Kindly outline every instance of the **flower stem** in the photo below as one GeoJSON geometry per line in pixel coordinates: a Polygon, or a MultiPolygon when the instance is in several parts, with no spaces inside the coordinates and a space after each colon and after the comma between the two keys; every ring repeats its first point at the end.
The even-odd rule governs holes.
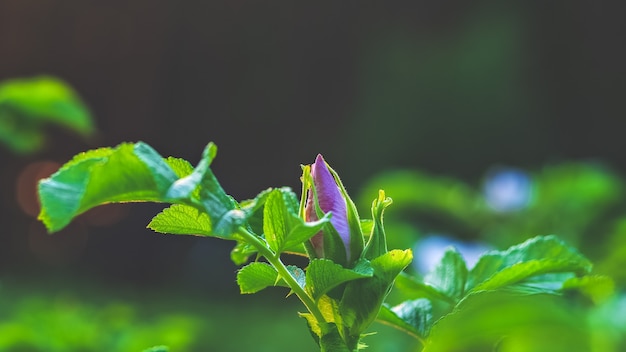
{"type": "Polygon", "coordinates": [[[316,319],[323,333],[327,328],[328,323],[312,298],[298,283],[281,260],[279,254],[275,253],[269,248],[265,244],[260,238],[243,227],[239,227],[238,232],[245,240],[256,248],[259,253],[267,259],[272,266],[276,269],[280,276],[288,285],[291,289],[302,302],[308,310],[316,319]]]}

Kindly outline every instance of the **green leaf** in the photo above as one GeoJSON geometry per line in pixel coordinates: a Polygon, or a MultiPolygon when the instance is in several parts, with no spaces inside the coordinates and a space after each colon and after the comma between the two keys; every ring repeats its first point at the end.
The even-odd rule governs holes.
{"type": "Polygon", "coordinates": [[[228,195],[224,191],[209,167],[217,153],[217,148],[215,144],[209,143],[205,148],[202,154],[202,159],[189,175],[179,179],[174,182],[167,191],[165,198],[171,202],[189,202],[201,206],[208,215],[211,220],[212,226],[212,235],[227,239],[232,239],[232,235],[236,232],[238,227],[244,224],[246,220],[246,213],[239,209],[236,202],[228,195]],[[196,202],[196,194],[199,199],[196,202]],[[199,189],[199,193],[195,193],[199,189]]]}
{"type": "Polygon", "coordinates": [[[179,178],[167,162],[158,152],[148,145],[142,142],[138,142],[134,146],[133,152],[136,157],[144,163],[153,179],[159,195],[165,194],[171,187],[173,182],[179,178]]]}
{"type": "Polygon", "coordinates": [[[490,251],[480,257],[477,263],[469,273],[466,288],[467,292],[475,292],[481,290],[491,290],[518,283],[537,275],[559,272],[570,272],[580,274],[588,273],[593,265],[577,251],[554,236],[540,236],[531,239],[519,245],[512,247],[505,251],[490,251]]]}
{"type": "MultiPolygon", "coordinates": [[[[210,235],[229,239],[246,220],[246,214],[237,208],[236,202],[224,192],[211,171],[209,166],[216,153],[216,148],[211,142],[205,149],[202,159],[196,168],[189,173],[189,167],[185,162],[172,158],[164,159],[152,148],[141,141],[135,144],[125,143],[113,149],[105,148],[79,154],[49,178],[39,182],[39,192],[42,208],[39,217],[51,232],[58,231],[69,223],[74,217],[95,206],[110,202],[129,202],[148,201],[186,204],[202,210],[210,219],[210,235]]],[[[201,230],[203,234],[207,234],[207,221],[198,214],[184,208],[177,208],[159,216],[152,225],[160,230],[181,233],[184,227],[191,226],[194,231],[201,230]],[[174,218],[178,220],[184,219],[185,223],[178,229],[173,228],[171,222],[174,218]],[[191,223],[196,220],[201,221],[201,225],[191,223]]]]}
{"type": "Polygon", "coordinates": [[[293,198],[288,194],[276,189],[271,191],[267,198],[264,209],[263,231],[267,242],[270,247],[275,253],[279,253],[283,248],[286,236],[289,230],[291,220],[290,208],[293,204],[292,200],[295,201],[295,196],[293,198]]]}
{"type": "MultiPolygon", "coordinates": [[[[576,262],[567,261],[555,259],[543,259],[541,260],[531,260],[526,262],[518,263],[503,269],[470,290],[470,292],[474,292],[484,290],[492,290],[515,284],[531,277],[543,274],[558,272],[571,272],[581,270],[580,264],[576,262]]],[[[548,290],[551,285],[549,285],[547,289],[548,290]]],[[[538,288],[538,285],[533,286],[538,288]]]]}
{"type": "Polygon", "coordinates": [[[73,89],[66,83],[56,78],[47,76],[34,77],[36,78],[10,80],[3,82],[0,86],[0,105],[9,105],[12,109],[36,119],[48,120],[73,129],[82,134],[88,134],[93,132],[93,125],[89,112],[73,89]]]}
{"type": "Polygon", "coordinates": [[[461,255],[456,249],[451,247],[445,251],[444,255],[441,260],[430,273],[427,274],[424,278],[424,283],[435,287],[438,291],[455,300],[460,299],[463,295],[468,273],[465,261],[461,255]]]}
{"type": "Polygon", "coordinates": [[[171,234],[180,234],[185,235],[192,234],[208,236],[212,235],[211,222],[207,214],[202,212],[195,208],[190,206],[178,204],[174,204],[169,207],[164,209],[161,213],[157,214],[147,226],[149,228],[157,232],[171,234]]]}
{"type": "Polygon", "coordinates": [[[50,177],[39,182],[39,194],[42,207],[39,217],[51,232],[58,231],[69,223],[72,218],[95,206],[109,202],[148,201],[163,201],[167,182],[172,182],[177,178],[172,170],[155,160],[159,156],[151,148],[141,142],[136,144],[123,143],[114,149],[104,148],[80,154],[50,177]],[[140,156],[134,153],[137,149],[140,156]],[[156,167],[151,170],[149,166],[156,167]]]}
{"type": "Polygon", "coordinates": [[[370,277],[375,273],[367,260],[362,260],[358,262],[354,269],[348,269],[327,259],[312,259],[306,271],[306,289],[317,302],[325,293],[345,282],[370,277]]]}
{"type": "Polygon", "coordinates": [[[329,223],[330,219],[330,214],[326,215],[317,221],[311,222],[306,222],[298,216],[298,202],[294,193],[288,188],[282,188],[271,191],[267,198],[264,209],[263,231],[267,242],[272,250],[276,253],[280,253],[289,248],[294,247],[309,239],[320,231],[325,224],[329,223]]]}
{"type": "Polygon", "coordinates": [[[79,97],[68,84],[54,77],[42,76],[36,78],[8,80],[0,84],[0,140],[8,144],[14,151],[28,153],[40,148],[44,140],[43,127],[47,124],[55,124],[74,131],[81,135],[86,136],[94,132],[93,120],[89,111],[79,97]]]}
{"type": "Polygon", "coordinates": [[[278,277],[277,271],[269,264],[261,262],[253,262],[240,269],[237,274],[237,282],[240,288],[240,292],[243,294],[248,294],[255,293],[265,288],[276,284],[278,277]]]}
{"type": "Polygon", "coordinates": [[[415,336],[422,340],[428,333],[433,321],[432,306],[429,300],[421,298],[422,299],[409,300],[405,301],[398,305],[390,308],[384,304],[376,319],[397,328],[415,336]]]}
{"type": "MultiPolygon", "coordinates": [[[[269,264],[262,262],[253,262],[240,269],[237,274],[237,282],[240,288],[241,294],[246,294],[255,293],[267,287],[274,286],[279,286],[289,288],[289,286],[280,276],[274,267],[269,264]]],[[[287,269],[291,275],[302,288],[305,284],[305,274],[303,270],[296,266],[288,264],[287,269]]]]}

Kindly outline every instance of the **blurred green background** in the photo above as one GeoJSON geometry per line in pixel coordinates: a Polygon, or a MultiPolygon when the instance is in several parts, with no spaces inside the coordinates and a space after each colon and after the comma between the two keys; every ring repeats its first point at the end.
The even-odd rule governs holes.
{"type": "MultiPolygon", "coordinates": [[[[166,343],[175,351],[267,351],[316,350],[302,320],[296,316],[297,302],[278,289],[241,298],[234,281],[236,268],[229,260],[231,243],[210,239],[158,235],[144,227],[163,206],[140,204],[101,207],[83,216],[64,231],[49,238],[36,219],[35,183],[81,150],[143,139],[165,155],[179,156],[196,163],[205,144],[213,140],[221,150],[213,167],[224,188],[237,199],[249,198],[265,187],[287,185],[299,190],[300,164],[311,163],[320,152],[340,174],[366,217],[377,187],[384,187],[397,204],[387,210],[389,231],[397,246],[410,246],[432,234],[502,248],[535,235],[555,233],[592,258],[600,272],[612,275],[623,290],[626,238],[624,190],[624,95],[626,88],[623,5],[612,2],[464,1],[360,3],[340,2],[173,1],[4,0],[0,2],[0,81],[44,74],[58,77],[71,85],[92,112],[97,132],[86,138],[55,125],[47,126],[45,143],[37,153],[18,153],[3,144],[0,155],[0,349],[23,351],[132,351],[166,343]],[[489,201],[491,187],[506,194],[504,209],[489,201]],[[524,198],[507,208],[506,193],[524,198]]],[[[416,343],[400,333],[377,325],[380,333],[367,339],[372,351],[405,351],[416,343]]]]}

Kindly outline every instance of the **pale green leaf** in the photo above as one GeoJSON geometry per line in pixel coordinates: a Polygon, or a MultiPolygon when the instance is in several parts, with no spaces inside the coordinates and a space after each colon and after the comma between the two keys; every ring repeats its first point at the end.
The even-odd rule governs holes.
{"type": "Polygon", "coordinates": [[[424,283],[434,287],[440,292],[453,299],[459,300],[463,295],[468,273],[465,261],[461,255],[456,249],[451,247],[446,250],[441,260],[424,278],[424,283]]]}
{"type": "Polygon", "coordinates": [[[243,294],[248,294],[255,293],[267,287],[274,286],[277,281],[278,275],[277,271],[269,264],[261,262],[253,262],[240,269],[237,274],[237,282],[240,288],[240,292],[243,294]]]}
{"type": "Polygon", "coordinates": [[[147,227],[157,232],[163,233],[188,235],[189,234],[210,236],[212,235],[210,218],[204,213],[193,207],[179,204],[174,204],[164,210],[153,218],[147,227]]]}
{"type": "Polygon", "coordinates": [[[537,275],[559,272],[570,272],[580,274],[588,273],[591,269],[591,263],[575,249],[569,246],[554,236],[540,236],[531,239],[519,245],[514,246],[504,251],[490,251],[480,257],[477,263],[469,273],[466,288],[468,292],[480,290],[493,289],[517,283],[537,275]]]}

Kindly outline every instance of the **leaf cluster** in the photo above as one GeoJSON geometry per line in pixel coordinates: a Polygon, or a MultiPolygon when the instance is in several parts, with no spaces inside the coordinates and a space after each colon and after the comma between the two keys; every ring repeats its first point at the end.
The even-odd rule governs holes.
{"type": "Polygon", "coordinates": [[[262,191],[253,199],[237,202],[222,189],[210,166],[217,153],[217,147],[211,143],[206,147],[198,164],[194,168],[186,160],[170,157],[164,158],[146,143],[122,143],[114,148],[102,148],[78,154],[50,177],[39,182],[39,194],[42,207],[39,217],[51,232],[60,230],[78,215],[98,205],[111,202],[159,202],[171,204],[152,219],[148,226],[152,230],[163,233],[207,236],[236,241],[231,257],[236,264],[245,264],[252,255],[256,255],[256,260],[240,269],[236,278],[242,294],[254,293],[270,286],[286,287],[303,302],[309,312],[300,314],[307,320],[311,332],[322,349],[328,351],[355,351],[365,330],[375,319],[397,276],[412,260],[411,250],[387,250],[382,218],[384,209],[392,202],[381,190],[372,205],[372,221],[361,221],[338,176],[332,171],[348,204],[348,219],[350,228],[359,236],[360,244],[352,248],[357,250],[355,260],[338,262],[330,259],[313,257],[306,268],[283,264],[281,254],[288,253],[307,255],[306,242],[321,231],[334,230],[330,223],[332,213],[320,214],[319,220],[306,222],[303,216],[304,197],[299,201],[290,188],[272,188],[262,191]],[[368,242],[364,244],[363,231],[368,231],[368,242]]]}
{"type": "MultiPolygon", "coordinates": [[[[561,294],[583,288],[593,297],[607,297],[612,289],[608,277],[590,275],[592,265],[583,255],[554,236],[539,236],[503,251],[490,251],[483,254],[473,268],[468,269],[464,260],[457,250],[450,247],[436,266],[422,278],[401,274],[396,281],[396,289],[402,296],[401,302],[394,305],[385,305],[378,319],[414,335],[424,343],[425,351],[470,350],[477,348],[491,349],[498,344],[511,344],[529,331],[522,333],[520,326],[534,330],[554,326],[573,331],[584,329],[584,324],[572,323],[577,316],[575,312],[568,308],[561,294]],[[475,320],[475,325],[467,323],[475,320]]],[[[565,346],[556,341],[554,346],[565,346]]]]}

